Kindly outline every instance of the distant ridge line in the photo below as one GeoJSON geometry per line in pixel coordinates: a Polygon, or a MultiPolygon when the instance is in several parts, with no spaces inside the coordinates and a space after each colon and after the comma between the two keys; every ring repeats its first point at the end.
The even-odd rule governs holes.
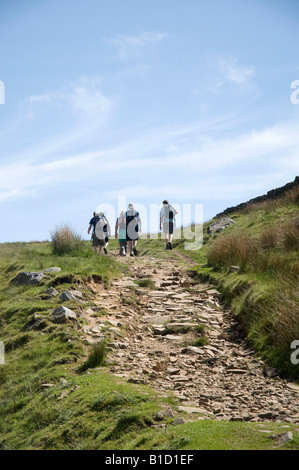
{"type": "Polygon", "coordinates": [[[299,186],[299,176],[296,176],[293,182],[288,183],[281,187],[268,191],[265,195],[259,196],[239,205],[230,207],[215,216],[215,218],[221,217],[232,213],[245,208],[249,204],[262,202],[267,200],[276,199],[282,197],[288,191],[295,188],[295,187],[299,186]]]}

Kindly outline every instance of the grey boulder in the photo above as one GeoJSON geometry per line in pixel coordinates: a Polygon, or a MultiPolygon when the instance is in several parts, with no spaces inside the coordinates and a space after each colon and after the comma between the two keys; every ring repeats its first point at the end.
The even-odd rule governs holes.
{"type": "Polygon", "coordinates": [[[57,272],[61,271],[61,268],[57,267],[52,267],[38,272],[21,272],[15,277],[13,281],[16,285],[20,286],[31,285],[39,285],[44,277],[46,273],[53,272],[57,272]]]}
{"type": "Polygon", "coordinates": [[[61,306],[54,310],[54,311],[51,316],[51,318],[54,323],[65,323],[70,320],[76,320],[77,317],[76,313],[66,307],[62,306],[61,306]]]}
{"type": "Polygon", "coordinates": [[[39,285],[45,275],[43,272],[20,272],[14,279],[14,283],[19,286],[26,285],[39,285]]]}
{"type": "Polygon", "coordinates": [[[235,223],[233,220],[227,217],[222,219],[221,220],[211,224],[208,226],[208,230],[207,230],[209,234],[219,233],[229,226],[230,225],[235,223]]]}

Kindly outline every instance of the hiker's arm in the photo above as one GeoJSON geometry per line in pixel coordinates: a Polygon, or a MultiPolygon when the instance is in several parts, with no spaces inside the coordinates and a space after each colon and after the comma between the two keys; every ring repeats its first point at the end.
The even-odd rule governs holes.
{"type": "Polygon", "coordinates": [[[92,226],[90,223],[88,230],[88,234],[90,234],[90,233],[92,226]]]}
{"type": "Polygon", "coordinates": [[[115,226],[115,238],[117,239],[118,238],[117,234],[118,228],[118,219],[115,226]]]}
{"type": "Polygon", "coordinates": [[[160,214],[160,230],[162,230],[162,217],[160,214]]]}

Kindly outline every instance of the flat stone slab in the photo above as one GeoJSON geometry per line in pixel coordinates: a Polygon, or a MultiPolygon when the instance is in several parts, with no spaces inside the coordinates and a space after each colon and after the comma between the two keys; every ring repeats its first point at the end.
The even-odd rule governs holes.
{"type": "Polygon", "coordinates": [[[178,406],[178,410],[183,411],[189,414],[193,414],[197,413],[200,414],[204,414],[208,413],[207,410],[203,409],[203,408],[187,406],[178,406]]]}
{"type": "Polygon", "coordinates": [[[166,315],[155,315],[151,316],[145,316],[143,320],[151,324],[155,325],[159,325],[163,324],[169,320],[170,316],[166,315]]]}
{"type": "Polygon", "coordinates": [[[43,273],[54,272],[61,272],[61,268],[59,267],[52,267],[48,268],[42,271],[43,273]]]}
{"type": "Polygon", "coordinates": [[[163,337],[169,341],[180,342],[182,341],[182,336],[167,334],[169,335],[164,335],[163,337]]]}

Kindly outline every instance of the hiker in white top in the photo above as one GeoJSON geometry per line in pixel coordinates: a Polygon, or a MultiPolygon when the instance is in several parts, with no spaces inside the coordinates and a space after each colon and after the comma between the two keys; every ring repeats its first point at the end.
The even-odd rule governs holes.
{"type": "Polygon", "coordinates": [[[128,209],[126,213],[126,238],[128,242],[128,247],[130,252],[130,256],[138,256],[137,248],[138,236],[138,232],[141,232],[141,220],[139,212],[135,209],[133,204],[131,202],[128,206],[128,209]]]}
{"type": "Polygon", "coordinates": [[[163,230],[164,235],[165,233],[166,250],[172,250],[172,246],[173,234],[175,223],[175,215],[179,213],[178,212],[174,206],[170,205],[168,201],[164,199],[163,203],[163,207],[161,208],[160,215],[160,230],[163,230]]]}
{"type": "Polygon", "coordinates": [[[90,221],[88,231],[88,235],[93,227],[92,241],[95,253],[97,253],[98,248],[101,255],[103,248],[106,255],[108,253],[107,249],[109,241],[109,238],[111,234],[111,230],[109,222],[105,216],[103,212],[94,212],[93,217],[90,221]]]}

